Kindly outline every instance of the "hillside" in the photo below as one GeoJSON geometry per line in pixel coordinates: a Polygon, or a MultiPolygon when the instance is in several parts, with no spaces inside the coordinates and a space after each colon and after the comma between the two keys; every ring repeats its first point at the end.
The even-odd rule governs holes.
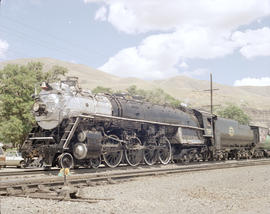
{"type": "MultiPolygon", "coordinates": [[[[59,65],[68,68],[69,71],[68,76],[78,76],[80,84],[84,88],[92,89],[99,86],[109,87],[115,89],[125,89],[132,85],[136,85],[138,88],[147,89],[161,88],[162,89],[171,95],[188,104],[192,105],[193,107],[207,109],[205,106],[209,105],[209,93],[201,91],[209,88],[209,81],[198,80],[183,76],[179,76],[167,79],[160,80],[148,81],[136,78],[121,78],[83,65],[71,63],[49,58],[38,58],[36,59],[22,59],[0,62],[0,69],[7,64],[25,64],[31,61],[41,61],[44,65],[45,71],[49,69],[54,65],[59,65]]],[[[255,124],[266,125],[270,126],[270,86],[264,87],[236,87],[223,85],[214,83],[213,86],[220,90],[214,91],[214,105],[223,105],[227,103],[234,103],[242,106],[252,118],[255,124]]]]}

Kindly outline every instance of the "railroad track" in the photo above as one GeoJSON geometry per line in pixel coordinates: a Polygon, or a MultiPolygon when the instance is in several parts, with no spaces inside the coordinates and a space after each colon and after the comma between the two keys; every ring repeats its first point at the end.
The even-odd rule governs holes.
{"type": "Polygon", "coordinates": [[[0,181],[3,177],[18,176],[35,175],[44,175],[48,174],[47,175],[56,173],[56,172],[60,170],[52,169],[48,171],[47,171],[43,169],[38,168],[36,169],[19,169],[12,171],[8,171],[6,168],[6,171],[1,171],[0,169],[0,181]]]}
{"type": "MultiPolygon", "coordinates": [[[[0,169],[0,181],[4,179],[8,179],[13,176],[30,176],[35,175],[46,176],[53,176],[58,174],[59,172],[59,168],[53,168],[49,170],[48,170],[41,168],[31,168],[27,169],[17,169],[13,171],[1,171],[0,169]]],[[[117,170],[124,170],[145,169],[150,169],[148,168],[154,169],[158,168],[172,166],[176,166],[174,165],[176,164],[173,163],[166,165],[155,165],[151,166],[145,165],[140,165],[137,167],[128,166],[123,164],[119,166],[116,168],[109,168],[104,166],[99,167],[98,169],[88,168],[71,169],[71,174],[79,174],[94,173],[98,173],[109,172],[117,170]]],[[[270,159],[255,159],[250,160],[241,160],[237,161],[233,160],[222,161],[208,162],[195,162],[180,164],[176,165],[180,167],[182,166],[184,167],[191,166],[191,167],[199,165],[221,164],[226,163],[230,164],[241,162],[241,163],[246,162],[255,162],[257,163],[261,161],[264,162],[270,161],[270,159]]]]}
{"type": "MultiPolygon", "coordinates": [[[[10,179],[10,177],[27,176],[39,175],[41,176],[46,175],[51,176],[56,175],[59,173],[60,169],[58,168],[53,168],[49,170],[41,169],[42,168],[37,168],[35,169],[17,169],[13,171],[0,171],[0,181],[4,179],[10,179]]],[[[115,168],[111,168],[103,166],[99,167],[98,169],[88,168],[84,168],[72,169],[70,170],[71,174],[76,174],[95,173],[110,172],[110,171],[122,169],[120,170],[126,170],[140,168],[147,168],[151,167],[152,168],[161,167],[158,165],[149,166],[145,165],[141,165],[138,167],[126,166],[128,165],[122,164],[115,169],[115,168]]]]}
{"type": "MultiPolygon", "coordinates": [[[[53,168],[49,170],[47,169],[48,170],[41,168],[35,168],[29,169],[17,169],[13,171],[1,171],[0,169],[0,181],[14,176],[21,176],[44,175],[56,175],[59,173],[60,169],[58,168],[53,168]]],[[[89,168],[85,168],[71,169],[71,174],[80,174],[87,173],[106,172],[104,171],[108,172],[113,170],[117,170],[115,168],[111,168],[103,166],[102,166],[97,169],[89,168]]],[[[123,165],[118,166],[117,169],[120,169],[125,170],[134,168],[135,167],[128,166],[123,164],[123,165]]],[[[141,165],[140,167],[144,167],[149,168],[149,166],[145,166],[141,165]]],[[[155,165],[151,167],[154,167],[155,169],[155,165]]]]}
{"type": "MultiPolygon", "coordinates": [[[[176,164],[163,166],[161,165],[154,167],[144,167],[144,166],[135,168],[123,167],[118,169],[110,170],[103,169],[103,171],[94,172],[88,169],[88,173],[80,173],[76,172],[67,177],[68,186],[77,187],[90,186],[95,185],[99,183],[107,183],[112,184],[118,181],[141,177],[163,175],[176,173],[180,173],[200,171],[220,169],[243,167],[249,166],[266,165],[270,165],[270,159],[261,159],[259,160],[246,160],[238,161],[216,162],[212,163],[206,162],[199,164],[177,165],[176,164]]],[[[36,177],[24,179],[23,177],[19,178],[9,179],[5,180],[1,180],[0,187],[0,195],[5,196],[13,195],[21,196],[30,195],[35,192],[49,192],[54,190],[56,191],[64,186],[64,181],[63,177],[55,176],[50,176],[44,175],[44,177],[36,177]]]]}

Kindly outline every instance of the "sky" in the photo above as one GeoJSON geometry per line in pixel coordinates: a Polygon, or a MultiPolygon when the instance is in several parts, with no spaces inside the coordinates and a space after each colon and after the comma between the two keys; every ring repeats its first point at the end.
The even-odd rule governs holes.
{"type": "Polygon", "coordinates": [[[179,75],[184,75],[195,79],[208,80],[211,72],[215,82],[227,85],[243,86],[247,85],[260,86],[270,85],[270,0],[145,0],[141,1],[137,0],[1,0],[0,7],[0,61],[28,58],[48,57],[89,66],[120,77],[135,77],[150,80],[170,78],[179,75]]]}

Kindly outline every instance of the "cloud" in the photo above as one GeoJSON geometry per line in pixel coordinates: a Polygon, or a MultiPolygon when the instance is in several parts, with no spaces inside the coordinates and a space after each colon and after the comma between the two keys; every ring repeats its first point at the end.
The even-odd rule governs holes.
{"type": "Polygon", "coordinates": [[[0,59],[4,59],[5,57],[5,55],[9,47],[9,45],[6,41],[2,40],[0,40],[0,59]]]}
{"type": "Polygon", "coordinates": [[[187,68],[187,64],[183,64],[183,59],[192,59],[196,58],[205,59],[209,59],[218,57],[222,57],[233,52],[238,47],[237,44],[229,40],[230,35],[222,32],[213,32],[212,29],[199,27],[189,27],[180,29],[172,33],[165,33],[148,36],[143,40],[139,46],[127,48],[120,51],[114,56],[112,57],[102,66],[98,69],[120,76],[127,76],[142,77],[146,79],[158,79],[178,75],[187,68]]]}
{"type": "Polygon", "coordinates": [[[238,32],[240,31],[235,32],[232,36],[232,39],[242,46],[240,50],[240,53],[247,58],[252,58],[258,56],[270,56],[270,28],[268,27],[264,27],[264,28],[253,30],[248,30],[244,32],[238,32]]]}
{"type": "Polygon", "coordinates": [[[270,0],[228,0],[224,1],[202,0],[172,0],[164,2],[163,0],[151,0],[143,1],[138,4],[138,0],[84,0],[84,3],[103,2],[101,6],[96,12],[95,19],[108,22],[113,25],[116,29],[127,34],[133,34],[148,33],[147,37],[143,39],[139,45],[121,50],[113,56],[103,65],[98,69],[120,76],[125,76],[142,77],[146,79],[156,79],[173,76],[179,74],[196,75],[188,72],[188,68],[182,62],[188,59],[212,59],[226,56],[233,53],[238,49],[242,55],[248,58],[259,55],[267,56],[270,49],[267,42],[269,37],[267,32],[261,33],[268,38],[263,42],[250,39],[252,33],[258,35],[261,31],[253,32],[234,32],[239,26],[246,25],[270,15],[270,0]]]}
{"type": "MultiPolygon", "coordinates": [[[[137,77],[147,79],[159,79],[164,77],[165,72],[161,71],[161,69],[162,65],[161,65],[155,60],[147,59],[142,56],[139,49],[135,47],[130,47],[132,48],[127,48],[120,51],[114,56],[109,59],[104,65],[97,69],[116,75],[118,75],[124,77],[137,77]]],[[[171,75],[175,74],[176,70],[169,68],[166,72],[167,75],[171,75]]]]}
{"type": "Polygon", "coordinates": [[[210,72],[206,69],[200,68],[198,69],[197,69],[193,71],[188,71],[182,72],[179,74],[190,77],[201,76],[210,72]]]}
{"type": "Polygon", "coordinates": [[[106,17],[107,11],[106,7],[102,6],[104,7],[99,8],[96,13],[95,16],[95,20],[106,21],[107,18],[106,17]]]}
{"type": "Polygon", "coordinates": [[[244,78],[241,80],[237,80],[234,82],[234,86],[270,86],[270,77],[255,78],[251,78],[247,77],[249,78],[244,78]]]}
{"type": "Polygon", "coordinates": [[[83,0],[85,4],[86,3],[93,3],[104,2],[101,0],[83,0]]]}
{"type": "Polygon", "coordinates": [[[189,66],[187,63],[183,61],[179,66],[181,68],[187,69],[189,66]]]}
{"type": "Polygon", "coordinates": [[[171,31],[186,25],[199,26],[206,26],[211,28],[234,29],[241,25],[247,24],[262,17],[269,15],[270,11],[270,0],[236,0],[217,1],[209,0],[172,0],[164,2],[163,0],[149,0],[138,3],[138,0],[110,0],[112,1],[104,0],[84,0],[85,3],[100,2],[104,2],[108,9],[108,21],[119,30],[128,33],[143,33],[151,31],[171,31]]]}

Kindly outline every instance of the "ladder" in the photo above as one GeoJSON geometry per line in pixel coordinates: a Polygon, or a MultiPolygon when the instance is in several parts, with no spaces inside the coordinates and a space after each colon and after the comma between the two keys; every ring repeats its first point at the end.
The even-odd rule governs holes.
{"type": "Polygon", "coordinates": [[[72,138],[75,131],[80,121],[80,117],[77,117],[74,123],[74,118],[69,122],[67,128],[66,126],[65,131],[60,141],[60,144],[63,145],[63,149],[68,149],[68,146],[71,139],[72,138]]]}

